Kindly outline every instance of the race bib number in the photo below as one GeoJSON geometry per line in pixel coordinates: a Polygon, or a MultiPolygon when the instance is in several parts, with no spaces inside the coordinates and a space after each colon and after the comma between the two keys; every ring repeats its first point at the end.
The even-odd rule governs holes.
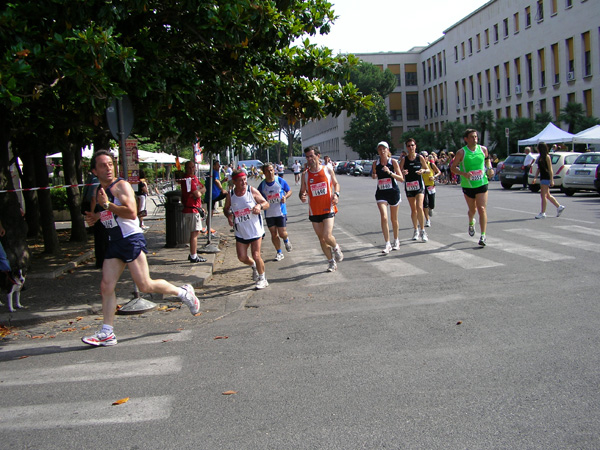
{"type": "Polygon", "coordinates": [[[325,195],[327,194],[327,184],[326,182],[322,182],[320,183],[316,183],[310,186],[312,195],[314,197],[325,195]]]}
{"type": "Polygon", "coordinates": [[[475,181],[483,180],[484,176],[484,171],[482,170],[475,170],[477,171],[472,171],[470,172],[471,174],[470,180],[475,181]]]}
{"type": "Polygon", "coordinates": [[[378,182],[378,189],[382,190],[391,189],[392,187],[392,182],[391,178],[386,178],[384,179],[379,179],[378,182]]]}
{"type": "Polygon", "coordinates": [[[275,193],[271,194],[268,194],[267,199],[267,201],[271,204],[280,203],[280,197],[279,193],[275,193]]]}
{"type": "Polygon", "coordinates": [[[427,189],[430,195],[431,194],[435,194],[436,190],[435,192],[435,186],[428,186],[427,189]]]}
{"type": "Polygon", "coordinates": [[[252,212],[253,211],[249,208],[245,208],[245,209],[234,211],[234,215],[237,223],[242,223],[246,221],[250,220],[250,216],[252,212]]]}
{"type": "Polygon", "coordinates": [[[420,185],[419,181],[409,181],[411,182],[406,182],[406,190],[409,191],[415,191],[420,189],[420,185]]]}
{"type": "Polygon", "coordinates": [[[107,210],[105,210],[100,212],[100,220],[103,226],[108,229],[116,227],[117,225],[116,221],[114,217],[113,213],[107,210]]]}

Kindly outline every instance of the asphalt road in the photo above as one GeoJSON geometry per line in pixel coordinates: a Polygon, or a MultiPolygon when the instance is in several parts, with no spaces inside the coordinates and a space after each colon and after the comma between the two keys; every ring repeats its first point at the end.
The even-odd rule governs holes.
{"type": "MultiPolygon", "coordinates": [[[[533,219],[539,211],[539,194],[513,190],[506,192],[493,183],[489,197],[488,247],[481,249],[467,233],[466,207],[460,188],[440,185],[428,243],[413,242],[408,203],[405,198],[400,209],[401,249],[385,256],[372,179],[341,176],[342,199],[334,233],[346,256],[336,273],[324,272],[327,266],[307,218],[307,209],[294,194],[290,202],[288,228],[295,249],[280,262],[270,260],[275,255],[268,238],[263,245],[270,287],[262,291],[247,291],[246,308],[215,322],[195,327],[191,321],[182,332],[148,322],[146,333],[119,336],[120,344],[113,348],[85,349],[77,342],[59,336],[53,348],[29,358],[5,360],[0,365],[0,437],[5,448],[252,449],[566,449],[600,449],[600,374],[598,286],[598,254],[600,250],[600,197],[596,195],[556,196],[567,207],[561,218],[533,219]],[[128,396],[130,401],[114,407],[112,401],[128,396]]],[[[13,349],[27,356],[36,344],[13,349]]]]}

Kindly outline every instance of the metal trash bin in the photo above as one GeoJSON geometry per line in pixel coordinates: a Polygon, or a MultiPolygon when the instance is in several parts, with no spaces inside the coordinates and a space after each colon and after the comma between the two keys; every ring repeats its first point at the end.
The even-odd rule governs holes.
{"type": "Polygon", "coordinates": [[[170,248],[178,247],[176,245],[183,243],[182,234],[183,236],[183,218],[181,198],[181,192],[178,190],[174,190],[165,193],[166,202],[165,200],[166,234],[166,243],[165,247],[170,248]]]}

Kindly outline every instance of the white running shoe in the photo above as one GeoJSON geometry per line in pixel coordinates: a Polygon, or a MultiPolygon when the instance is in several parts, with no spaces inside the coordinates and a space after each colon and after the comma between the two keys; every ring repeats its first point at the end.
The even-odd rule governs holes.
{"type": "Polygon", "coordinates": [[[386,244],[383,250],[382,249],[382,253],[387,254],[389,254],[391,252],[392,248],[392,246],[390,242],[386,242],[386,244]]]}
{"type": "Polygon", "coordinates": [[[107,333],[101,329],[94,334],[95,335],[87,336],[82,338],[82,342],[83,342],[89,345],[96,346],[112,346],[118,344],[117,339],[114,333],[115,332],[107,333]]]}
{"type": "Polygon", "coordinates": [[[180,287],[186,291],[185,295],[182,299],[183,303],[184,303],[189,307],[191,314],[195,315],[199,312],[200,308],[200,300],[196,297],[194,289],[191,285],[188,284],[180,287]]]}
{"type": "Polygon", "coordinates": [[[336,260],[331,260],[333,261],[329,261],[328,268],[327,267],[327,272],[333,272],[337,270],[337,265],[335,261],[336,260]]]}
{"type": "Polygon", "coordinates": [[[289,238],[287,242],[284,242],[284,245],[287,252],[291,252],[292,250],[292,245],[290,241],[289,242],[289,238]]]}
{"type": "Polygon", "coordinates": [[[415,241],[419,239],[419,231],[418,229],[414,229],[412,240],[413,240],[415,241]]]}
{"type": "Polygon", "coordinates": [[[254,282],[258,281],[259,277],[259,275],[256,266],[252,266],[252,278],[254,282]]]}
{"type": "Polygon", "coordinates": [[[392,250],[399,250],[400,248],[400,242],[397,238],[394,242],[394,244],[392,246],[392,250]]]}
{"type": "Polygon", "coordinates": [[[476,221],[475,217],[472,224],[469,224],[468,229],[468,233],[471,237],[475,235],[475,228],[474,228],[476,221]]]}
{"type": "Polygon", "coordinates": [[[429,218],[427,221],[426,219],[425,226],[425,227],[429,227],[431,226],[431,222],[429,218]]]}
{"type": "Polygon", "coordinates": [[[265,276],[262,278],[258,279],[256,283],[256,289],[263,289],[269,286],[269,284],[265,276]]]}
{"type": "Polygon", "coordinates": [[[561,205],[559,205],[557,209],[557,217],[561,217],[560,216],[564,210],[565,208],[565,206],[561,205]]]}
{"type": "Polygon", "coordinates": [[[546,218],[546,214],[542,212],[539,213],[539,214],[535,216],[535,219],[544,219],[546,218]]]}
{"type": "Polygon", "coordinates": [[[333,255],[336,262],[341,262],[344,258],[343,254],[338,244],[336,247],[332,249],[333,255]]]}
{"type": "Polygon", "coordinates": [[[428,240],[428,236],[425,230],[422,230],[421,233],[421,241],[423,242],[427,242],[428,240]]]}
{"type": "Polygon", "coordinates": [[[275,260],[277,261],[280,261],[284,259],[284,256],[282,252],[278,252],[277,251],[276,256],[275,260]]]}
{"type": "Polygon", "coordinates": [[[434,210],[431,208],[429,208],[429,216],[433,216],[434,214],[434,210]]]}

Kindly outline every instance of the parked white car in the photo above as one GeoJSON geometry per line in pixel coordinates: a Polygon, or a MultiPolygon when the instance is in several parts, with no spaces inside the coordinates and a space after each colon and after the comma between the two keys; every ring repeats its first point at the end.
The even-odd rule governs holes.
{"type": "MultiPolygon", "coordinates": [[[[554,184],[554,188],[559,188],[562,192],[563,179],[570,166],[581,154],[577,152],[554,152],[549,154],[551,159],[553,171],[554,184]]],[[[534,185],[533,180],[537,172],[538,167],[537,160],[531,166],[528,176],[528,181],[529,189],[533,192],[538,192],[540,188],[539,178],[534,185]]]]}
{"type": "Polygon", "coordinates": [[[588,152],[580,155],[566,172],[563,182],[563,191],[568,196],[572,196],[575,192],[588,190],[593,191],[597,191],[594,183],[597,168],[600,163],[600,152],[588,152]]]}

